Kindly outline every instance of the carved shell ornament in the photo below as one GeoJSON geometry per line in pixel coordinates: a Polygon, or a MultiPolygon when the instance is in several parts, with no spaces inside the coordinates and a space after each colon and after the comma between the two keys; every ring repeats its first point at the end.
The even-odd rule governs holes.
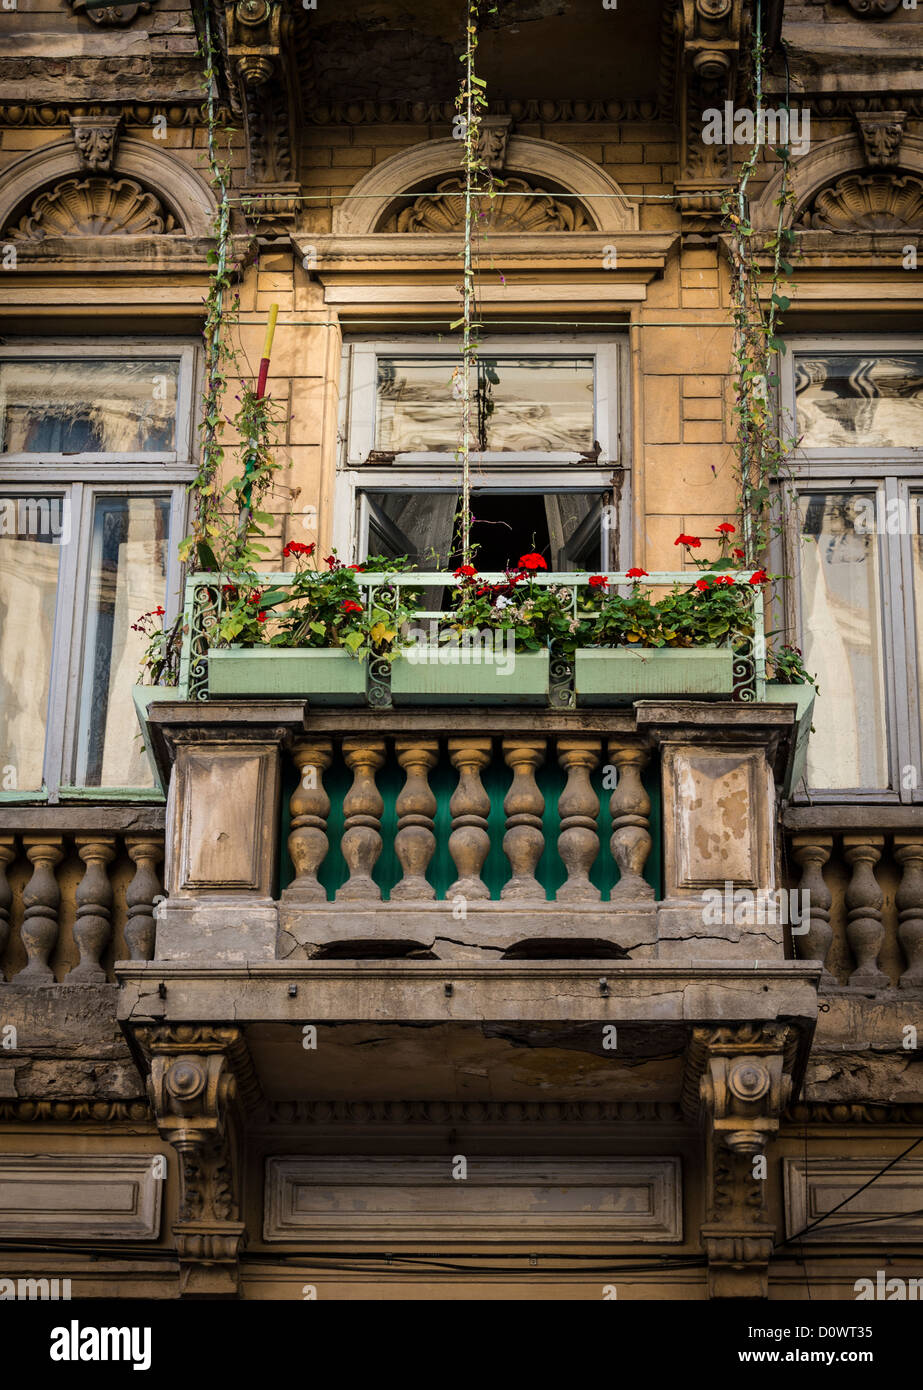
{"type": "MultiPolygon", "coordinates": [[[[491,199],[485,195],[478,199],[478,224],[482,229],[497,232],[539,232],[592,230],[592,224],[580,203],[561,201],[552,194],[535,188],[522,178],[505,177],[501,191],[504,196],[491,199]]],[[[459,177],[454,176],[437,184],[436,196],[420,196],[388,222],[391,229],[401,232],[438,234],[457,231],[464,223],[464,183],[459,177]]]]}
{"type": "Polygon", "coordinates": [[[808,229],[830,231],[902,231],[906,229],[923,227],[923,181],[911,175],[871,174],[849,173],[816,196],[812,208],[802,214],[800,225],[808,229]]]}
{"type": "Polygon", "coordinates": [[[139,14],[146,14],[152,10],[156,0],[139,0],[139,3],[124,4],[94,3],[94,0],[67,0],[74,13],[82,15],[100,27],[129,25],[139,14]]]}
{"type": "Polygon", "coordinates": [[[102,177],[72,177],[64,180],[36,197],[28,214],[20,221],[17,231],[21,237],[32,240],[58,236],[152,235],[180,231],[175,220],[163,207],[156,197],[131,179],[112,180],[102,177]]]}

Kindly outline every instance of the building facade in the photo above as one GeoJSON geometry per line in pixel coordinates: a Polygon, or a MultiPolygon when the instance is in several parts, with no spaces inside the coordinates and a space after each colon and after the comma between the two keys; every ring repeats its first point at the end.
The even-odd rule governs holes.
{"type": "Polygon", "coordinates": [[[1,1276],[70,1279],[75,1297],[856,1299],[863,1280],[920,1278],[923,1225],[923,1132],[923,735],[919,694],[923,641],[923,318],[923,7],[891,0],[659,0],[611,7],[585,0],[510,0],[482,16],[477,62],[488,94],[479,147],[503,197],[483,201],[476,245],[479,447],[471,478],[475,536],[484,570],[536,551],[558,572],[677,571],[681,534],[715,557],[722,523],[739,527],[732,260],[725,204],[738,198],[757,29],[765,40],[764,107],[775,119],[746,187],[754,236],[795,229],[772,403],[797,441],[773,485],[786,501],[765,562],[776,576],[767,626],[801,647],[819,685],[809,737],[793,701],[657,693],[609,707],[556,700],[316,702],[276,688],[221,694],[195,644],[209,580],[187,591],[177,545],[188,532],[200,462],[206,325],[222,190],[209,175],[208,140],[225,149],[231,280],[220,322],[247,380],[257,373],[270,306],[279,306],[267,388],[282,412],[265,570],[281,571],[292,540],[356,564],[379,555],[450,570],[460,491],[453,396],[465,197],[455,101],[467,10],[461,0],[186,1],[19,0],[0,9],[0,1109],[1,1276]],[[188,601],[181,687],[157,692],[141,738],[131,692],[146,639],[132,624],[159,605],[171,621],[188,601]],[[791,151],[791,197],[783,195],[783,142],[791,151]]]}

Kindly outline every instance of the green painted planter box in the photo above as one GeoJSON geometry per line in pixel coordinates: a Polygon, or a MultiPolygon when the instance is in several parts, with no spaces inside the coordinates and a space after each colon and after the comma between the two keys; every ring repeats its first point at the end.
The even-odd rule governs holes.
{"type": "Polygon", "coordinates": [[[810,736],[816,691],[810,684],[785,684],[768,681],[765,688],[765,699],[767,703],[794,703],[796,707],[796,731],[783,783],[783,795],[791,796],[805,773],[808,741],[810,736]]]}
{"type": "Polygon", "coordinates": [[[179,688],[170,686],[133,686],[132,693],[133,701],[141,731],[145,750],[155,781],[161,788],[163,795],[167,795],[167,788],[163,783],[154,755],[147,716],[147,712],[151,703],[181,699],[179,688]]]}
{"type": "Polygon", "coordinates": [[[730,697],[733,690],[733,652],[727,648],[705,646],[694,648],[579,648],[575,655],[575,680],[578,705],[615,705],[629,702],[637,698],[663,695],[680,696],[730,697]]]}
{"type": "Polygon", "coordinates": [[[352,706],[365,704],[366,698],[366,664],[340,648],[290,649],[232,647],[208,652],[209,696],[249,696],[256,697],[289,696],[303,697],[318,706],[352,706]]]}
{"type": "Polygon", "coordinates": [[[455,649],[450,653],[457,659],[445,663],[428,658],[447,655],[445,649],[419,647],[417,660],[410,661],[405,654],[393,662],[391,670],[391,694],[394,705],[446,705],[469,704],[498,705],[547,705],[549,698],[549,657],[547,652],[516,654],[499,662],[476,662],[471,659],[476,653],[455,649]]]}

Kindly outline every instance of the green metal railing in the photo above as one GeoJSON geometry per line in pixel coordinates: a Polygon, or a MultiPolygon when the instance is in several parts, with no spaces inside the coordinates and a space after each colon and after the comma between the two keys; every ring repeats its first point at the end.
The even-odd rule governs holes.
{"type": "MultiPolygon", "coordinates": [[[[240,577],[213,573],[193,573],[186,583],[178,698],[208,699],[208,652],[223,609],[223,586],[240,584],[240,577]]],[[[749,587],[753,604],[754,634],[748,650],[734,655],[734,698],[743,701],[762,700],[765,695],[764,597],[760,584],[750,585],[752,570],[733,574],[735,584],[749,587]]],[[[366,605],[373,590],[379,605],[395,607],[401,590],[454,589],[459,583],[450,571],[417,571],[413,572],[356,573],[356,581],[366,605]]],[[[529,582],[539,587],[559,586],[570,591],[568,601],[576,618],[580,612],[579,591],[589,589],[589,575],[584,572],[542,572],[529,576],[529,582]]],[[[573,704],[573,672],[568,660],[552,651],[552,706],[565,707],[573,704]]],[[[388,659],[372,658],[369,663],[370,702],[378,706],[388,706],[388,659]]],[[[696,571],[665,572],[647,574],[645,588],[669,587],[676,583],[688,586],[695,582],[696,571]]],[[[285,588],[296,578],[293,572],[252,575],[254,585],[285,588]]],[[[451,619],[451,610],[419,607],[416,617],[425,622],[451,619]]],[[[635,582],[622,571],[607,575],[608,587],[630,590],[635,582]]],[[[485,572],[477,577],[485,583],[503,583],[508,577],[500,572],[485,572]]]]}

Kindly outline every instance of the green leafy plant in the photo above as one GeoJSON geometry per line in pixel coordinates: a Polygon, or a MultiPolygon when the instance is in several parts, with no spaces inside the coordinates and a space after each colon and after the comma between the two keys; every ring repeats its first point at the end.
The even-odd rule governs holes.
{"type": "Polygon", "coordinates": [[[805,666],[801,649],[791,644],[785,644],[772,649],[767,659],[767,678],[781,684],[810,684],[819,694],[819,688],[816,678],[808,672],[805,666]]]}
{"type": "Polygon", "coordinates": [[[136,622],[131,624],[132,630],[147,637],[147,645],[141,659],[139,674],[139,684],[158,686],[174,686],[178,685],[183,625],[182,614],[170,626],[164,627],[165,610],[161,605],[141,615],[136,622]]]}

